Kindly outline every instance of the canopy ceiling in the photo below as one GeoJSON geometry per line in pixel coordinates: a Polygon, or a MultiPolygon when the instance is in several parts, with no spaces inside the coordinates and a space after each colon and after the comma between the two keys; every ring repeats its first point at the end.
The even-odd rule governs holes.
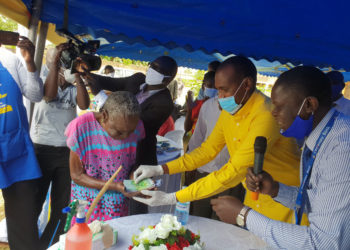
{"type": "MultiPolygon", "coordinates": [[[[225,56],[231,54],[240,54],[257,59],[266,59],[270,61],[278,61],[282,63],[303,64],[327,67],[350,69],[350,32],[347,32],[350,22],[348,15],[350,1],[340,1],[326,2],[322,1],[258,0],[223,0],[219,1],[209,0],[174,0],[170,1],[156,0],[69,0],[69,29],[75,34],[88,33],[98,38],[102,37],[111,43],[121,40],[130,44],[138,42],[151,47],[161,45],[168,49],[181,48],[190,52],[198,50],[208,54],[219,53],[225,56]]],[[[62,26],[64,4],[64,0],[44,0],[41,20],[62,26]]],[[[32,0],[23,0],[29,10],[32,0]]]]}

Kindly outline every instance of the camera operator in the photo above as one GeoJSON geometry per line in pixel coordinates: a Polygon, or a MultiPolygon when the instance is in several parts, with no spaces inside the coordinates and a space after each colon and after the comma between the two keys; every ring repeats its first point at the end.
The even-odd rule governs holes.
{"type": "MultiPolygon", "coordinates": [[[[48,50],[46,60],[49,72],[44,85],[44,99],[39,103],[35,105],[31,129],[31,137],[33,141],[36,154],[43,176],[40,180],[40,184],[38,205],[42,207],[51,181],[52,182],[51,197],[51,211],[50,220],[45,229],[40,239],[40,244],[42,249],[48,248],[49,242],[60,219],[60,223],[53,242],[54,243],[59,240],[59,235],[63,233],[66,216],[62,213],[62,209],[69,205],[71,181],[69,167],[69,157],[70,151],[66,144],[66,138],[64,135],[65,128],[76,116],[76,106],[83,110],[88,108],[90,101],[85,85],[78,73],[71,74],[71,69],[64,69],[61,65],[60,59],[62,52],[70,48],[71,44],[63,43],[52,49],[48,50]],[[71,85],[75,82],[76,86],[71,85]]],[[[80,61],[79,66],[87,67],[85,63],[80,61]]]]}
{"type": "Polygon", "coordinates": [[[29,136],[29,127],[26,110],[23,104],[23,95],[33,102],[37,102],[41,100],[43,95],[43,85],[35,66],[34,59],[35,48],[31,41],[24,37],[20,37],[17,33],[0,31],[0,44],[17,45],[20,49],[25,63],[25,67],[16,55],[1,46],[0,49],[0,184],[5,204],[5,211],[9,245],[12,250],[22,249],[37,250],[39,244],[37,221],[37,204],[38,180],[41,176],[41,172],[35,156],[33,145],[29,136]]]}

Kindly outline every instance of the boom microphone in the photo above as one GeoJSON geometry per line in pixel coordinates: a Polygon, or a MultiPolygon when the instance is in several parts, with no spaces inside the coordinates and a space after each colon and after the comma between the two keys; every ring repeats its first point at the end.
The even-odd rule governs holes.
{"type": "MultiPolygon", "coordinates": [[[[254,166],[253,171],[255,175],[257,175],[261,173],[263,168],[264,155],[266,151],[267,143],[267,142],[266,138],[262,136],[257,136],[259,137],[256,137],[254,145],[254,166]]],[[[252,200],[258,200],[259,194],[258,192],[252,192],[251,195],[252,200]]]]}

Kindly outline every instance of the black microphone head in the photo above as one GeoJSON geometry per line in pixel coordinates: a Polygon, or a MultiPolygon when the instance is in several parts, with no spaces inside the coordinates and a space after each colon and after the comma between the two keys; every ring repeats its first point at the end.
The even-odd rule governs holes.
{"type": "Polygon", "coordinates": [[[257,136],[255,140],[254,146],[254,150],[255,152],[264,154],[266,150],[267,144],[267,139],[265,137],[261,136],[257,136]]]}

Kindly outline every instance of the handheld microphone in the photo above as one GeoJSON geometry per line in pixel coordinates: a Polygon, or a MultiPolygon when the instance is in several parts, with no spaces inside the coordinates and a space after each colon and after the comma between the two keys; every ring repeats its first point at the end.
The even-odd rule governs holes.
{"type": "MultiPolygon", "coordinates": [[[[259,137],[256,137],[254,145],[254,166],[253,171],[256,176],[262,172],[264,157],[265,151],[266,153],[267,142],[266,138],[262,136],[257,136],[259,137]]],[[[258,192],[252,192],[251,195],[252,200],[258,200],[259,194],[258,192]]]]}

